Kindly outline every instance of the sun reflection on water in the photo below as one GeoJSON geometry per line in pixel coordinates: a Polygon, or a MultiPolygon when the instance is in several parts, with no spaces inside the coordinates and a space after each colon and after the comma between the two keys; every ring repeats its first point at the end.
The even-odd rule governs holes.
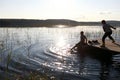
{"type": "Polygon", "coordinates": [[[69,56],[70,55],[69,51],[70,47],[70,44],[67,43],[67,40],[65,40],[64,36],[59,36],[61,37],[57,37],[55,43],[54,42],[53,47],[50,48],[50,52],[51,51],[58,55],[59,58],[62,58],[64,56],[69,56]]]}
{"type": "Polygon", "coordinates": [[[56,27],[61,28],[67,27],[64,25],[59,25],[56,27]]]}
{"type": "Polygon", "coordinates": [[[63,36],[59,37],[59,38],[56,44],[56,47],[62,48],[63,47],[64,48],[66,44],[66,42],[63,36]]]}

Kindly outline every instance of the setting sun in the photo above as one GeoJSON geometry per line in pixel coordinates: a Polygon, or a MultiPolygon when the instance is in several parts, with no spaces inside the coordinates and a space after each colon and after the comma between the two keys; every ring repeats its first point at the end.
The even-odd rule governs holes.
{"type": "Polygon", "coordinates": [[[53,17],[57,19],[60,18],[68,18],[72,16],[75,16],[76,13],[74,13],[76,9],[74,8],[76,7],[75,2],[74,0],[46,0],[45,4],[46,2],[46,6],[44,7],[44,11],[47,16],[45,17],[48,17],[53,18],[53,17]]]}

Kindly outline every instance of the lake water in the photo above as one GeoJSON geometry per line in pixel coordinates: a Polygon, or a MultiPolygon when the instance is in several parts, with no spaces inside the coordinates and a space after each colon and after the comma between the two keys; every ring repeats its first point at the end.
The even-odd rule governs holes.
{"type": "MultiPolygon", "coordinates": [[[[80,39],[80,31],[84,31],[85,35],[87,36],[88,40],[92,40],[101,39],[103,34],[103,31],[101,26],[83,26],[71,27],[69,28],[60,26],[56,28],[39,27],[37,28],[0,28],[0,74],[3,78],[4,73],[6,75],[5,70],[7,66],[9,70],[8,73],[10,75],[16,73],[20,74],[24,74],[28,72],[26,71],[32,70],[47,74],[51,76],[56,76],[58,80],[119,80],[120,78],[120,73],[119,68],[115,68],[114,64],[109,68],[108,73],[110,73],[106,76],[103,76],[107,74],[103,73],[100,72],[102,72],[100,62],[96,60],[89,57],[86,57],[84,60],[79,57],[75,54],[70,54],[70,48],[76,44],[80,39]]],[[[120,42],[120,28],[118,27],[117,29],[113,31],[113,35],[111,35],[115,38],[116,42],[120,42]]],[[[120,63],[120,55],[115,55],[114,57],[113,55],[113,60],[119,63],[120,63]]]]}

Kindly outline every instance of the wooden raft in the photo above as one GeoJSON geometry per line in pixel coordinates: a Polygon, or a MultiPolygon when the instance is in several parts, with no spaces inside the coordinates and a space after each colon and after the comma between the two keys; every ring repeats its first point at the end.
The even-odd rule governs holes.
{"type": "Polygon", "coordinates": [[[117,52],[120,52],[120,42],[111,43],[113,42],[109,40],[106,40],[105,43],[105,47],[101,47],[102,43],[102,41],[100,40],[97,41],[101,44],[98,44],[92,45],[99,48],[106,49],[117,52]]]}

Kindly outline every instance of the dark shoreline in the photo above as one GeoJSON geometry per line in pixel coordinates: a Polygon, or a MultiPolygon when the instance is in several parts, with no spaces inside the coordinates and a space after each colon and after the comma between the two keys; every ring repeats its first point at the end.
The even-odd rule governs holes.
{"type": "MultiPolygon", "coordinates": [[[[0,27],[55,27],[57,25],[63,25],[68,27],[79,26],[99,26],[102,24],[99,22],[82,22],[66,19],[51,19],[43,20],[29,19],[0,19],[0,27]]],[[[120,21],[109,21],[107,22],[114,26],[120,26],[120,21]]]]}

